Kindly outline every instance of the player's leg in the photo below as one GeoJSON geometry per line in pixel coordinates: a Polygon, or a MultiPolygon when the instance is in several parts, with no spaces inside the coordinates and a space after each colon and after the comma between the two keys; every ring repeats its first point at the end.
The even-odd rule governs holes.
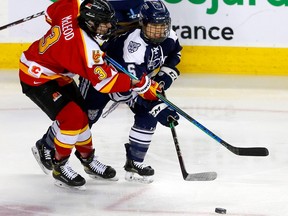
{"type": "Polygon", "coordinates": [[[54,80],[37,87],[32,87],[22,83],[23,92],[48,115],[51,120],[59,122],[59,129],[54,140],[55,150],[55,157],[52,158],[53,164],[53,177],[60,182],[60,186],[65,185],[75,187],[80,187],[85,184],[85,179],[71,168],[68,163],[68,160],[75,143],[78,141],[78,134],[86,124],[88,127],[88,121],[86,113],[74,102],[71,99],[70,95],[77,92],[78,88],[74,89],[70,92],[61,92],[61,87],[59,86],[57,81],[54,80]]]}
{"type": "Polygon", "coordinates": [[[150,183],[153,181],[154,169],[150,166],[146,165],[143,163],[154,133],[157,124],[157,120],[149,114],[147,110],[135,104],[134,108],[131,109],[135,113],[134,120],[134,124],[130,130],[129,139],[129,143],[125,143],[126,155],[126,162],[124,166],[126,173],[125,179],[129,181],[137,181],[145,183],[150,183]]]}
{"type": "Polygon", "coordinates": [[[84,101],[84,106],[87,112],[89,123],[90,128],[92,128],[92,125],[96,123],[98,121],[102,114],[103,110],[110,100],[109,94],[105,94],[97,91],[91,84],[88,80],[83,78],[79,78],[79,87],[82,97],[83,95],[84,101]]]}
{"type": "MultiPolygon", "coordinates": [[[[87,79],[80,78],[79,89],[85,100],[84,105],[87,112],[89,123],[89,127],[91,128],[93,124],[97,122],[101,115],[105,107],[110,100],[109,95],[96,91],[94,87],[90,83],[87,79]]],[[[119,179],[116,176],[116,171],[110,166],[104,164],[98,160],[94,153],[94,149],[86,158],[83,158],[78,150],[81,150],[82,146],[77,143],[76,148],[75,155],[80,161],[84,167],[85,172],[92,178],[97,179],[101,179],[110,180],[114,181],[119,179]]],[[[80,138],[82,136],[80,133],[80,138]]]]}
{"type": "Polygon", "coordinates": [[[56,132],[59,128],[57,121],[54,121],[52,125],[48,128],[47,132],[44,134],[42,138],[37,141],[35,145],[31,148],[33,154],[40,167],[43,171],[46,174],[50,174],[53,168],[51,155],[54,150],[54,140],[56,132]]]}
{"type": "MultiPolygon", "coordinates": [[[[55,120],[44,135],[43,135],[41,139],[39,139],[31,149],[33,154],[39,165],[45,174],[50,174],[53,168],[52,165],[51,152],[54,151],[55,146],[54,145],[54,141],[55,135],[59,129],[59,123],[55,120]]],[[[64,95],[69,98],[69,102],[70,100],[75,102],[85,110],[84,100],[82,96],[79,91],[74,91],[77,86],[75,82],[71,82],[71,83],[65,85],[60,88],[57,87],[57,91],[58,90],[60,94],[64,95]]]]}
{"type": "Polygon", "coordinates": [[[118,177],[116,175],[116,170],[110,166],[108,165],[106,165],[99,161],[96,155],[95,156],[95,151],[93,148],[93,150],[89,155],[85,157],[81,156],[80,152],[77,149],[75,152],[76,157],[79,159],[82,164],[84,168],[84,170],[91,178],[95,179],[106,180],[117,181],[118,179],[118,177]]]}
{"type": "MultiPolygon", "coordinates": [[[[108,94],[103,94],[96,91],[87,79],[80,78],[79,86],[80,92],[73,90],[76,86],[75,82],[68,84],[61,88],[62,94],[68,95],[72,101],[74,101],[86,111],[88,115],[89,121],[89,125],[91,128],[93,124],[97,122],[101,115],[104,108],[110,99],[108,94]],[[69,94],[69,92],[74,92],[73,94],[69,94]]],[[[54,151],[55,145],[54,147],[54,142],[55,136],[59,129],[59,123],[55,120],[52,125],[48,128],[47,132],[43,136],[43,137],[36,142],[35,146],[32,147],[32,152],[38,163],[41,168],[45,174],[50,174],[53,168],[52,166],[51,151],[54,151]]]]}

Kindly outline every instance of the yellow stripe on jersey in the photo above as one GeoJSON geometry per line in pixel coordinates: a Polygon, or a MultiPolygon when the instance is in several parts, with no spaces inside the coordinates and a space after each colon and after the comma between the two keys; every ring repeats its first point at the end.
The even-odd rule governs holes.
{"type": "MultiPolygon", "coordinates": [[[[20,70],[24,72],[26,74],[32,77],[35,77],[30,74],[32,73],[29,73],[29,67],[23,63],[21,62],[20,61],[19,66],[20,70]]],[[[58,75],[56,75],[48,76],[44,74],[41,74],[39,78],[47,79],[52,80],[62,77],[64,76],[58,75]]]]}
{"type": "Polygon", "coordinates": [[[47,23],[51,25],[52,23],[52,19],[46,15],[45,19],[47,23]]]}
{"type": "Polygon", "coordinates": [[[87,140],[83,141],[79,141],[74,145],[81,146],[86,145],[90,143],[91,141],[92,143],[92,137],[90,136],[87,140]]]}
{"type": "Polygon", "coordinates": [[[88,129],[89,125],[87,124],[83,129],[75,130],[60,130],[60,133],[64,135],[67,135],[74,136],[82,133],[88,129]]]}
{"type": "Polygon", "coordinates": [[[113,79],[108,82],[110,83],[108,83],[102,88],[100,90],[101,93],[108,93],[112,91],[110,90],[114,87],[116,80],[117,82],[118,76],[118,74],[116,75],[112,78],[113,79]]]}
{"type": "Polygon", "coordinates": [[[56,137],[54,140],[55,144],[63,148],[65,148],[72,149],[74,146],[74,144],[69,144],[60,142],[56,137]]]}
{"type": "Polygon", "coordinates": [[[81,3],[84,1],[80,0],[77,0],[78,6],[78,11],[77,9],[78,13],[77,18],[80,14],[80,9],[81,3]]]}

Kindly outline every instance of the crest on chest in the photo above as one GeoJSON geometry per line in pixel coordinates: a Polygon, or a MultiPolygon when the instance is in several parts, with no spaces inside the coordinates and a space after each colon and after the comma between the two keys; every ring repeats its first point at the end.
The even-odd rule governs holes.
{"type": "Polygon", "coordinates": [[[133,41],[130,41],[128,45],[128,51],[129,53],[133,53],[137,51],[141,44],[133,41]]]}
{"type": "Polygon", "coordinates": [[[160,46],[155,46],[157,47],[152,47],[150,50],[148,58],[148,62],[147,66],[150,71],[151,69],[151,71],[156,69],[162,65],[164,64],[165,57],[163,53],[162,47],[160,46]]]}

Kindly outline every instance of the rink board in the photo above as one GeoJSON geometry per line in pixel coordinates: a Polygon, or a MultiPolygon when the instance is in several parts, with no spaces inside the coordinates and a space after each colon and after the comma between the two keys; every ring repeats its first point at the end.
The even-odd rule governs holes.
{"type": "MultiPolygon", "coordinates": [[[[288,52],[286,48],[276,48],[242,47],[196,46],[183,46],[182,59],[178,69],[183,73],[201,73],[232,74],[255,75],[278,75],[276,76],[288,75],[288,52]]],[[[18,68],[19,59],[21,52],[29,47],[30,43],[0,43],[0,69],[14,69],[18,68]]]]}

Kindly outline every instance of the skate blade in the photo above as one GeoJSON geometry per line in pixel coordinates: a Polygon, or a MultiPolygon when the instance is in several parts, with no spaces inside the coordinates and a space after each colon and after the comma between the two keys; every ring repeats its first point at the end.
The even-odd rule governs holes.
{"type": "Polygon", "coordinates": [[[96,180],[107,181],[117,181],[120,179],[116,176],[115,176],[112,178],[104,178],[100,176],[96,175],[89,175],[89,177],[96,180]]]}
{"type": "Polygon", "coordinates": [[[47,169],[42,163],[40,157],[38,150],[34,145],[31,149],[32,152],[34,157],[35,157],[36,160],[42,170],[46,175],[50,175],[52,171],[52,170],[47,169]]]}
{"type": "Polygon", "coordinates": [[[140,176],[139,174],[131,172],[126,172],[125,176],[125,180],[129,182],[134,182],[148,184],[152,183],[154,181],[153,176],[140,176]]]}
{"type": "Polygon", "coordinates": [[[86,186],[85,185],[79,186],[70,186],[58,180],[55,180],[54,183],[55,185],[61,188],[63,188],[71,190],[77,190],[84,191],[86,190],[86,186]]]}

